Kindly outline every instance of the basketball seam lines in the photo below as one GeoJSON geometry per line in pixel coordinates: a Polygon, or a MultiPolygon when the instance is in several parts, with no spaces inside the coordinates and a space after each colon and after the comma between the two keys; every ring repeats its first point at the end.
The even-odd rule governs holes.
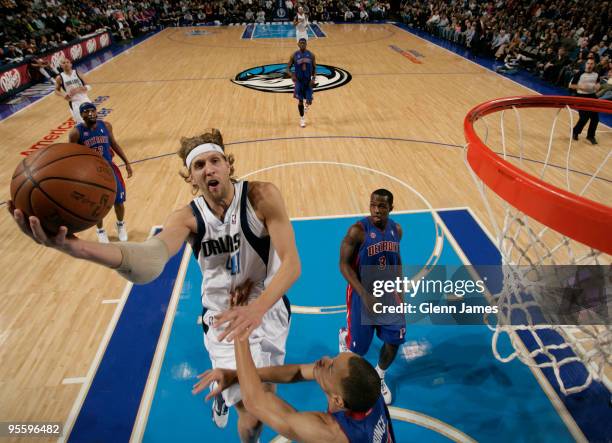
{"type": "MultiPolygon", "coordinates": [[[[55,159],[50,162],[43,165],[35,169],[33,172],[36,173],[43,169],[44,168],[58,161],[69,158],[80,156],[93,156],[98,158],[102,158],[100,155],[93,151],[92,152],[91,154],[77,153],[79,154],[72,154],[59,158],[55,159]]],[[[42,151],[44,152],[48,151],[46,149],[42,151]]],[[[105,161],[107,164],[106,160],[105,161]]]]}
{"type": "Polygon", "coordinates": [[[115,191],[116,193],[116,189],[114,190],[98,184],[81,180],[64,177],[60,177],[52,176],[50,177],[46,177],[38,182],[39,184],[44,182],[45,181],[53,179],[72,182],[75,182],[88,185],[94,187],[100,188],[109,191],[115,191]]]}
{"type": "MultiPolygon", "coordinates": [[[[108,190],[107,188],[100,186],[87,182],[83,182],[79,180],[69,179],[62,177],[48,177],[44,179],[40,182],[37,182],[32,176],[30,169],[24,163],[24,172],[28,180],[31,181],[34,186],[34,189],[38,189],[46,197],[58,207],[64,210],[73,216],[79,219],[89,222],[98,220],[85,218],[75,213],[69,209],[60,204],[54,199],[45,191],[41,188],[39,183],[52,178],[78,182],[108,190]]],[[[28,200],[32,214],[34,212],[33,208],[32,199],[32,192],[30,192],[28,200]]],[[[78,154],[81,155],[87,155],[85,154],[78,154]]]]}

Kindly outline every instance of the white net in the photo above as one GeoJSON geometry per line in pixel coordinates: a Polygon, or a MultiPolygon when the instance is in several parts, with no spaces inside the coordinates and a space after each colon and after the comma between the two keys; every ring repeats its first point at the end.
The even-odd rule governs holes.
{"type": "MultiPolygon", "coordinates": [[[[545,226],[507,202],[490,189],[472,169],[466,157],[466,162],[483,200],[494,238],[501,253],[503,274],[503,288],[499,294],[492,294],[498,306],[497,318],[489,318],[490,328],[494,331],[492,345],[495,357],[504,363],[518,358],[527,365],[547,368],[553,372],[561,391],[566,395],[583,391],[596,379],[612,390],[610,379],[612,364],[612,329],[610,325],[609,301],[612,295],[605,291],[612,281],[611,270],[612,257],[545,226]],[[566,313],[553,317],[543,314],[543,305],[548,312],[566,313]],[[504,347],[503,336],[508,337],[513,348],[504,347]],[[576,311],[576,300],[582,308],[576,311]],[[561,292],[552,288],[566,288],[561,292]]],[[[556,109],[520,108],[513,106],[476,121],[482,142],[506,161],[537,178],[567,191],[607,206],[612,204],[612,151],[611,134],[604,132],[596,146],[572,140],[572,131],[578,116],[567,106],[556,109]],[[551,125],[547,135],[543,125],[551,125]]],[[[576,217],[575,223],[580,224],[580,218],[576,217]]]]}

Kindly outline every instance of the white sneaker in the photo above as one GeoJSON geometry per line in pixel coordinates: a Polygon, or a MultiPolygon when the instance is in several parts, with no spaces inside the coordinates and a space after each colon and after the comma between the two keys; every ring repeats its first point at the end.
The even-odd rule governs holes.
{"type": "Polygon", "coordinates": [[[127,231],[125,226],[125,222],[118,222],[120,221],[116,222],[116,223],[118,235],[120,241],[124,242],[128,240],[128,236],[127,231]]]}
{"type": "Polygon", "coordinates": [[[339,351],[340,353],[345,352],[349,352],[350,350],[348,346],[347,345],[347,340],[348,332],[346,328],[340,328],[339,333],[339,351]]]}
{"type": "Polygon", "coordinates": [[[103,228],[101,229],[97,229],[96,231],[99,243],[109,243],[109,240],[106,232],[103,228]]]}
{"type": "Polygon", "coordinates": [[[300,120],[300,127],[304,128],[306,126],[306,122],[304,117],[301,117],[300,120]]]}
{"type": "MultiPolygon", "coordinates": [[[[212,415],[213,421],[218,428],[222,429],[226,427],[228,422],[229,416],[229,409],[225,403],[221,394],[220,394],[213,397],[212,411],[212,415]]],[[[216,383],[211,384],[211,391],[216,387],[216,383]]]]}
{"type": "Polygon", "coordinates": [[[392,402],[392,396],[391,392],[385,382],[384,378],[381,378],[381,393],[383,396],[386,405],[390,405],[392,402]]]}

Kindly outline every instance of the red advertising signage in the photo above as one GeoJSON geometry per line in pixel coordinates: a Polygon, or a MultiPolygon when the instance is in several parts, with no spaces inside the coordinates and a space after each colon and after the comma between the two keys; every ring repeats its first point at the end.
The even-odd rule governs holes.
{"type": "MultiPolygon", "coordinates": [[[[42,57],[57,69],[62,59],[66,58],[74,62],[110,45],[111,41],[111,37],[109,32],[105,32],[88,38],[42,57]]],[[[3,95],[32,81],[27,71],[28,63],[24,63],[6,70],[0,73],[0,95],[3,95]]]]}

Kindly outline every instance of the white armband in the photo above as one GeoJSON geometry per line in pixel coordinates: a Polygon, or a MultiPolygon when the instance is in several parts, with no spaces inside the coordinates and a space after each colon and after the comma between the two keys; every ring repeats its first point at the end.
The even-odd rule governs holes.
{"type": "Polygon", "coordinates": [[[125,278],[135,283],[142,284],[150,282],[159,276],[163,270],[169,258],[169,252],[165,242],[157,237],[154,237],[142,243],[129,242],[122,242],[114,243],[122,251],[122,261],[118,268],[116,268],[117,272],[125,278]]]}

